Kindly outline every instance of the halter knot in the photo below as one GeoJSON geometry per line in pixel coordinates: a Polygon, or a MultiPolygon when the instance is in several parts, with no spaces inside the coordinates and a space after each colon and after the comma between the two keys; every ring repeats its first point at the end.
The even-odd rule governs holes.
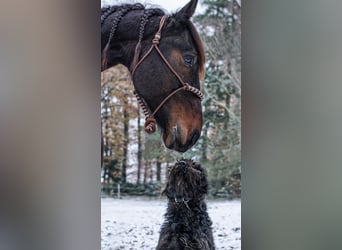
{"type": "Polygon", "coordinates": [[[152,41],[152,44],[157,45],[159,44],[159,39],[160,41],[161,36],[158,32],[157,35],[156,33],[152,41]]]}
{"type": "Polygon", "coordinates": [[[156,122],[155,118],[151,117],[147,117],[145,121],[144,127],[145,125],[145,131],[150,134],[154,133],[156,129],[156,122]]]}
{"type": "Polygon", "coordinates": [[[188,91],[193,93],[198,96],[198,98],[202,101],[204,97],[204,96],[200,90],[192,86],[187,83],[185,83],[184,89],[188,91]]]}

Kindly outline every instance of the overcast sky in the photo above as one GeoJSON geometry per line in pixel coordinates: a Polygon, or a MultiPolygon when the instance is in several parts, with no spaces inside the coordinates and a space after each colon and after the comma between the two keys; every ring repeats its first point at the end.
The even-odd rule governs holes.
{"type": "MultiPolygon", "coordinates": [[[[133,2],[139,2],[144,4],[147,3],[151,4],[155,4],[166,10],[167,10],[168,13],[174,12],[182,7],[187,4],[190,0],[176,0],[178,1],[170,0],[138,0],[133,2]]],[[[127,2],[131,2],[133,1],[117,0],[102,0],[101,3],[101,5],[105,4],[106,5],[108,4],[115,5],[127,2]]],[[[202,9],[199,2],[197,9],[197,13],[202,9]]]]}

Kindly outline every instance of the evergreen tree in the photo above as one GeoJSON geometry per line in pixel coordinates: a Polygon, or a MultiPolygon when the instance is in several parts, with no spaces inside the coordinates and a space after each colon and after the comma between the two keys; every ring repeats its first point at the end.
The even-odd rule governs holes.
{"type": "Polygon", "coordinates": [[[195,21],[205,46],[206,54],[206,75],[202,89],[205,95],[203,103],[204,121],[202,136],[197,145],[191,151],[192,155],[200,158],[199,160],[206,165],[208,171],[211,190],[212,193],[228,193],[239,196],[240,184],[241,156],[241,146],[240,142],[241,134],[241,108],[240,110],[241,102],[241,51],[240,47],[241,33],[241,7],[239,1],[233,0],[204,0],[203,3],[206,7],[204,14],[196,16],[195,21]],[[235,185],[231,185],[234,181],[235,185]]]}

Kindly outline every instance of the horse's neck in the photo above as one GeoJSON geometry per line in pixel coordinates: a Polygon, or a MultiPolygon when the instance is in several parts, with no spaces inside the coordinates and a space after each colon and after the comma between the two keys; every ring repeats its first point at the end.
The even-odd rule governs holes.
{"type": "MultiPolygon", "coordinates": [[[[122,64],[128,68],[130,68],[134,55],[135,47],[138,41],[138,32],[132,32],[135,28],[132,27],[132,25],[127,23],[128,18],[121,21],[111,42],[107,55],[107,65],[103,70],[107,69],[118,64],[122,64]]],[[[146,37],[151,37],[156,30],[159,21],[158,17],[151,17],[144,33],[143,43],[145,39],[153,39],[146,37]]],[[[101,37],[102,41],[101,48],[102,54],[104,51],[104,49],[108,40],[111,28],[110,24],[112,20],[108,18],[103,26],[103,29],[101,37]]],[[[140,15],[137,17],[132,17],[134,26],[139,26],[140,19],[140,15]]],[[[128,13],[126,17],[130,16],[132,14],[128,13]]]]}
{"type": "Polygon", "coordinates": [[[126,45],[126,46],[119,42],[116,42],[111,45],[109,50],[107,54],[107,64],[105,68],[106,69],[112,67],[116,65],[121,64],[129,68],[131,64],[131,62],[133,58],[134,49],[131,49],[132,45],[126,45]]]}

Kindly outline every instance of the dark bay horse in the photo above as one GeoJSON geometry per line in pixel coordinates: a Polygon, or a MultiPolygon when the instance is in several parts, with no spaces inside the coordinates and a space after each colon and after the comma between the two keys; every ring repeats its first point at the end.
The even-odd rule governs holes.
{"type": "Polygon", "coordinates": [[[202,127],[202,115],[201,100],[203,96],[200,90],[200,78],[204,76],[204,65],[205,59],[203,46],[199,36],[190,19],[194,13],[197,5],[198,0],[192,0],[175,14],[167,15],[159,8],[146,8],[141,4],[126,4],[118,6],[109,6],[101,9],[101,35],[102,71],[118,64],[123,64],[130,70],[137,98],[146,116],[145,130],[150,133],[155,131],[155,123],[160,127],[164,143],[167,148],[181,152],[185,152],[195,144],[200,136],[202,127]]]}

